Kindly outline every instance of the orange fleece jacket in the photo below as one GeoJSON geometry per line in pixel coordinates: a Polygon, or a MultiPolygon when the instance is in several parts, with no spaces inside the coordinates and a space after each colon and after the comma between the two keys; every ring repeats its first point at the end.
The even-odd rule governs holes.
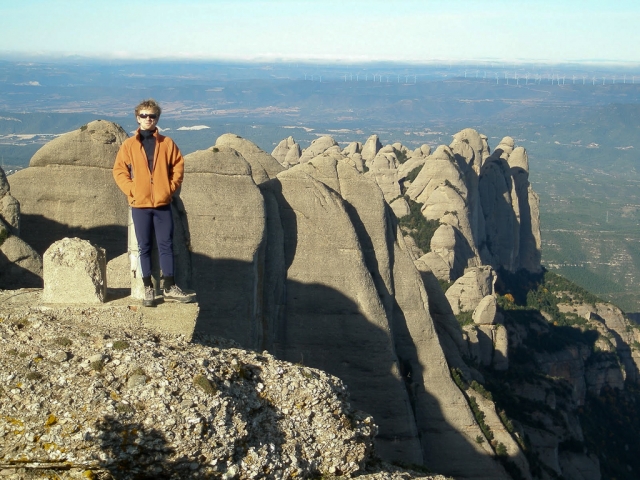
{"type": "Polygon", "coordinates": [[[138,129],[135,135],[125,140],[118,152],[113,169],[113,176],[119,188],[127,195],[130,207],[139,208],[153,208],[169,204],[173,194],[182,183],[184,172],[184,160],[179,149],[171,138],[159,134],[157,128],[154,134],[156,141],[154,156],[153,168],[150,172],[145,151],[141,141],[138,129]]]}

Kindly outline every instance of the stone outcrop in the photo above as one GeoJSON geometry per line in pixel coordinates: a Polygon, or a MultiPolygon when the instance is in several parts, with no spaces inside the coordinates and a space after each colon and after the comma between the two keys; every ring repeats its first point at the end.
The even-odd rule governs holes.
{"type": "MultiPolygon", "coordinates": [[[[398,362],[393,350],[393,339],[389,333],[389,320],[364,257],[352,218],[343,199],[337,194],[348,181],[340,181],[336,161],[327,157],[309,161],[309,168],[293,167],[265,186],[265,191],[275,198],[284,235],[284,245],[273,247],[282,250],[278,255],[285,281],[282,287],[287,295],[275,300],[282,310],[282,319],[274,325],[274,351],[280,358],[322,368],[344,379],[350,386],[354,403],[367,411],[376,411],[381,430],[376,447],[387,457],[412,462],[423,460],[408,396],[403,387],[398,362]],[[386,365],[375,376],[363,375],[372,364],[386,365]],[[362,340],[356,344],[348,340],[355,336],[362,340]],[[312,167],[317,174],[317,179],[309,175],[312,167]]],[[[376,202],[381,210],[384,205],[380,197],[376,202]]],[[[384,222],[384,215],[377,215],[377,222],[384,222]]]]}
{"type": "Polygon", "coordinates": [[[487,295],[480,301],[475,309],[474,309],[472,318],[475,324],[480,325],[493,325],[497,323],[501,323],[501,315],[498,311],[496,297],[493,295],[487,295]]]}
{"type": "Polygon", "coordinates": [[[369,137],[366,141],[362,148],[361,154],[364,161],[367,166],[369,165],[369,162],[373,160],[382,146],[378,136],[374,134],[369,137]]]}
{"type": "Polygon", "coordinates": [[[361,154],[362,152],[362,144],[359,142],[352,142],[342,149],[342,153],[347,156],[351,156],[355,154],[361,154]]]}
{"type": "Polygon", "coordinates": [[[42,259],[38,253],[20,238],[14,235],[10,235],[4,227],[0,226],[0,289],[24,288],[29,287],[42,287],[42,259]]]}
{"type": "Polygon", "coordinates": [[[399,197],[391,202],[390,205],[397,219],[399,219],[406,216],[410,214],[410,207],[407,201],[403,197],[399,197]]]}
{"type": "Polygon", "coordinates": [[[462,277],[458,278],[445,294],[455,315],[461,312],[473,311],[487,295],[494,295],[494,286],[496,279],[496,275],[492,268],[487,265],[482,267],[476,267],[467,269],[462,277]]]}
{"type": "Polygon", "coordinates": [[[10,234],[20,236],[20,206],[18,201],[10,194],[10,186],[4,171],[1,167],[0,170],[0,226],[6,230],[5,237],[10,234]]]}
{"type": "MultiPolygon", "coordinates": [[[[201,331],[216,334],[234,339],[245,346],[255,348],[261,344],[262,333],[261,290],[261,277],[264,267],[265,203],[254,179],[256,174],[251,164],[235,149],[221,145],[222,141],[218,138],[217,147],[192,153],[185,157],[185,176],[179,199],[180,227],[184,241],[188,246],[189,261],[181,264],[191,271],[180,273],[186,287],[197,292],[203,320],[196,327],[201,331]]],[[[234,141],[242,143],[245,149],[255,152],[258,147],[250,147],[247,140],[240,141],[237,136],[234,141]]]]}
{"type": "Polygon", "coordinates": [[[215,147],[229,147],[239,152],[251,166],[251,174],[256,184],[262,183],[274,177],[285,168],[272,156],[265,152],[252,142],[234,134],[228,133],[222,135],[216,140],[215,147]]]}
{"type": "Polygon", "coordinates": [[[20,205],[10,192],[10,186],[4,171],[0,167],[0,288],[38,287],[42,286],[42,259],[29,245],[20,238],[20,205]]]}
{"type": "Polygon", "coordinates": [[[65,238],[53,243],[46,251],[43,257],[43,267],[44,287],[42,295],[43,301],[49,303],[64,303],[68,304],[79,303],[104,303],[107,290],[106,253],[102,248],[96,247],[87,241],[76,238],[65,238]]]}
{"type": "Polygon", "coordinates": [[[398,169],[399,163],[393,148],[391,146],[380,149],[374,158],[368,163],[369,171],[366,175],[372,176],[382,191],[385,199],[388,203],[401,196],[401,191],[398,179],[398,169]]]}
{"type": "Polygon", "coordinates": [[[456,229],[455,241],[440,260],[431,255],[429,260],[443,280],[459,277],[461,269],[483,264],[490,265],[496,270],[502,268],[514,272],[522,268],[534,273],[540,271],[540,250],[539,200],[528,180],[528,161],[523,147],[516,147],[512,137],[504,137],[492,155],[487,142],[487,138],[472,129],[464,129],[453,136],[453,140],[449,147],[441,146],[425,159],[416,152],[410,159],[397,170],[401,181],[413,170],[424,164],[417,177],[406,185],[408,196],[415,201],[423,204],[423,213],[426,219],[435,219],[456,229]],[[450,257],[456,257],[463,262],[452,275],[447,273],[442,263],[451,265],[450,257]]]}
{"type": "Polygon", "coordinates": [[[21,237],[41,255],[52,243],[65,237],[79,237],[106,249],[110,259],[126,251],[127,201],[113,180],[112,169],[118,149],[127,136],[121,127],[111,122],[96,120],[76,130],[56,138],[42,147],[33,157],[28,168],[19,171],[11,176],[11,192],[20,203],[21,219],[21,237]]]}
{"type": "Polygon", "coordinates": [[[443,255],[442,260],[453,269],[455,257],[461,262],[455,268],[454,276],[458,276],[466,267],[476,266],[480,264],[475,235],[469,208],[470,200],[464,173],[458,164],[453,152],[447,146],[439,146],[434,153],[427,158],[419,174],[407,189],[407,194],[412,200],[423,204],[422,211],[424,216],[429,220],[438,220],[443,224],[449,225],[451,229],[445,234],[449,239],[453,239],[453,243],[447,241],[447,249],[437,244],[431,248],[434,253],[443,255]]]}
{"type": "Polygon", "coordinates": [[[338,147],[337,143],[332,137],[328,136],[322,136],[312,141],[309,147],[308,147],[302,151],[302,154],[299,160],[300,163],[305,163],[314,158],[322,154],[331,148],[338,147]]]}
{"type": "Polygon", "coordinates": [[[302,153],[300,145],[296,143],[293,137],[290,136],[280,142],[273,151],[271,155],[281,164],[286,168],[299,163],[302,153]]]}

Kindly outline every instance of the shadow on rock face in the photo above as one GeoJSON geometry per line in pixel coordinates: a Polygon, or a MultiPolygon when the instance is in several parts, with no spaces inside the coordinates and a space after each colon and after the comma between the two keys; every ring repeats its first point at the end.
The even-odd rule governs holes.
{"type": "Polygon", "coordinates": [[[43,284],[42,278],[34,273],[9,260],[4,253],[0,250],[0,289],[31,288],[42,288],[43,284]]]}
{"type": "Polygon", "coordinates": [[[108,261],[127,251],[127,225],[108,225],[90,228],[73,227],[50,219],[40,215],[22,214],[21,219],[21,238],[30,245],[42,256],[51,244],[66,237],[72,238],[76,237],[87,241],[106,250],[108,261]]]}

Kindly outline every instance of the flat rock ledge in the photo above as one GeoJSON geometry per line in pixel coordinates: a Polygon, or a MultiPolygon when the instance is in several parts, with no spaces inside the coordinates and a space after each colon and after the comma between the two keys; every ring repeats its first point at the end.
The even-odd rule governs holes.
{"type": "Polygon", "coordinates": [[[373,446],[376,427],[371,417],[350,407],[347,389],[341,380],[319,370],[280,361],[268,353],[242,350],[232,341],[196,334],[189,342],[186,336],[159,332],[144,327],[141,318],[145,309],[48,306],[7,301],[16,295],[33,296],[34,291],[0,291],[0,478],[79,478],[110,479],[156,478],[264,478],[355,477],[371,479],[443,479],[376,463],[373,446]]]}

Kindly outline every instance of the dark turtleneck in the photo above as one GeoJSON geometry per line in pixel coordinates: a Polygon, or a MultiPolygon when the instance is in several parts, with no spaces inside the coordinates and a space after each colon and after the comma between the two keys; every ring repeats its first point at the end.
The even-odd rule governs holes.
{"type": "Polygon", "coordinates": [[[154,153],[155,151],[156,139],[154,135],[156,129],[152,130],[140,130],[141,142],[145,151],[147,158],[149,167],[149,171],[152,172],[153,170],[154,153]]]}

